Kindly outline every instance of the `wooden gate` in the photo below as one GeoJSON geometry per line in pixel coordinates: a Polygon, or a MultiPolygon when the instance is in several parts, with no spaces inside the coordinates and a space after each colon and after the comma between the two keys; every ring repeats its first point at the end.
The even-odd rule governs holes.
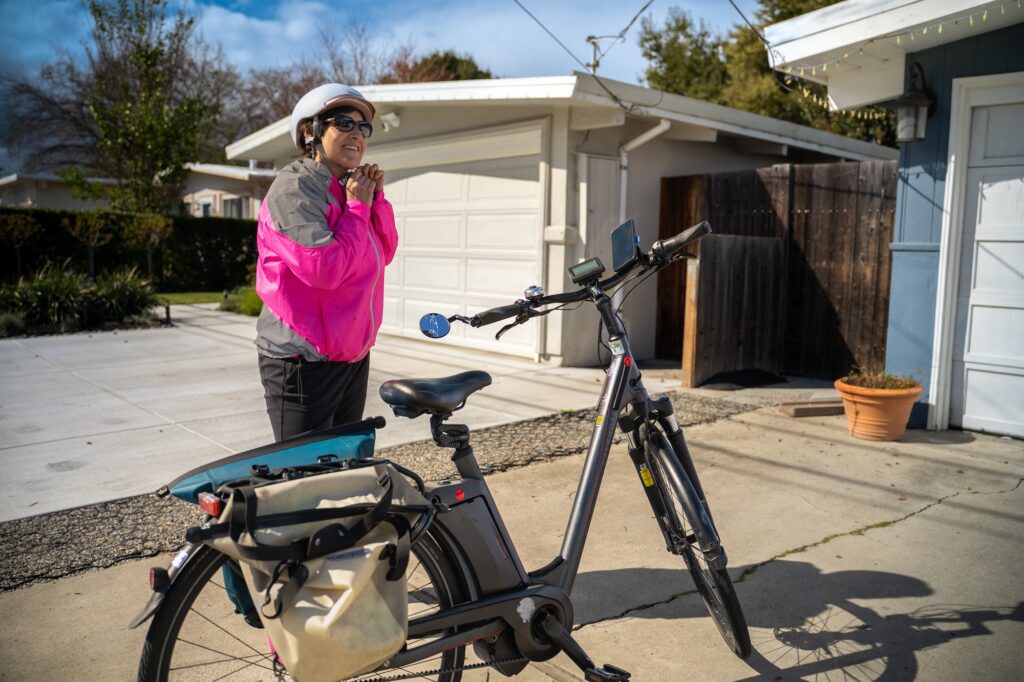
{"type": "Polygon", "coordinates": [[[891,259],[888,247],[894,223],[896,162],[859,162],[776,166],[750,171],[662,179],[660,237],[668,237],[703,219],[709,219],[715,232],[697,244],[697,258],[685,268],[671,268],[658,275],[658,353],[662,357],[683,357],[683,385],[696,386],[718,372],[755,367],[773,372],[829,379],[845,374],[852,367],[879,368],[884,365],[891,259]]]}

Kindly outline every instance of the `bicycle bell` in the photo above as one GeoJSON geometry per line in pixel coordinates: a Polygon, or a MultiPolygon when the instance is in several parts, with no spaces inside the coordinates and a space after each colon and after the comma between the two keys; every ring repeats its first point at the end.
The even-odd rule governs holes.
{"type": "Polygon", "coordinates": [[[538,285],[534,285],[527,288],[524,292],[524,298],[530,301],[543,297],[544,293],[544,288],[538,285]]]}

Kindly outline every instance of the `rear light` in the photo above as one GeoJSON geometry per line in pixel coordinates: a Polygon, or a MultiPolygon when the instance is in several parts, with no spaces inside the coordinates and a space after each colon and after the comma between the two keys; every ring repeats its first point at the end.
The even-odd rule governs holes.
{"type": "Polygon", "coordinates": [[[462,489],[456,489],[455,493],[455,497],[456,501],[463,501],[465,498],[465,491],[462,489]]]}
{"type": "Polygon", "coordinates": [[[163,568],[155,567],[150,569],[149,576],[149,581],[151,589],[155,592],[166,592],[170,585],[170,580],[168,572],[163,568]]]}
{"type": "Polygon", "coordinates": [[[220,517],[223,507],[221,500],[215,494],[207,492],[203,492],[198,494],[198,502],[201,509],[209,515],[215,517],[220,517]]]}

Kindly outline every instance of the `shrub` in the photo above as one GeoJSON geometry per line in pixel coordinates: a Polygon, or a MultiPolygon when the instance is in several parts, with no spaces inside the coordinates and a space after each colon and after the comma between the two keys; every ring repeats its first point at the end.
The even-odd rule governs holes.
{"type": "Polygon", "coordinates": [[[133,268],[101,276],[96,283],[66,262],[60,266],[47,264],[31,277],[19,279],[16,283],[0,288],[0,308],[5,316],[3,335],[73,332],[82,329],[95,329],[113,324],[136,323],[156,302],[156,296],[150,289],[148,281],[138,276],[133,268]]]}
{"type": "Polygon", "coordinates": [[[849,375],[842,377],[841,381],[847,384],[864,388],[885,389],[908,389],[920,386],[919,382],[911,377],[902,377],[890,374],[882,373],[867,373],[855,371],[849,375]]]}
{"type": "Polygon", "coordinates": [[[158,303],[157,297],[152,291],[148,280],[138,275],[135,268],[129,268],[112,273],[102,275],[96,280],[95,293],[98,301],[103,307],[103,321],[121,321],[142,315],[158,303]]]}
{"type": "Polygon", "coordinates": [[[220,306],[221,310],[233,312],[251,316],[257,316],[261,313],[263,305],[262,301],[252,286],[239,286],[231,291],[220,306]]]}
{"type": "Polygon", "coordinates": [[[23,316],[16,312],[8,311],[0,312],[0,338],[5,338],[24,334],[25,330],[25,324],[23,316]]]}
{"type": "Polygon", "coordinates": [[[86,276],[75,271],[65,262],[60,268],[48,263],[30,278],[20,280],[14,290],[14,310],[23,314],[27,325],[41,332],[56,332],[60,333],[76,331],[87,314],[85,307],[88,302],[86,294],[90,284],[86,276]]]}

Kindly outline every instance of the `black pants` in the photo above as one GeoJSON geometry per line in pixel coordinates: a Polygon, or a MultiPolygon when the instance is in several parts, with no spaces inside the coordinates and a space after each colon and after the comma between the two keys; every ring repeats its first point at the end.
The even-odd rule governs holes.
{"type": "Polygon", "coordinates": [[[259,355],[259,366],[261,379],[265,389],[265,399],[275,438],[277,442],[311,431],[361,420],[365,404],[369,369],[369,355],[356,363],[332,362],[311,362],[299,359],[279,359],[259,355]]]}

